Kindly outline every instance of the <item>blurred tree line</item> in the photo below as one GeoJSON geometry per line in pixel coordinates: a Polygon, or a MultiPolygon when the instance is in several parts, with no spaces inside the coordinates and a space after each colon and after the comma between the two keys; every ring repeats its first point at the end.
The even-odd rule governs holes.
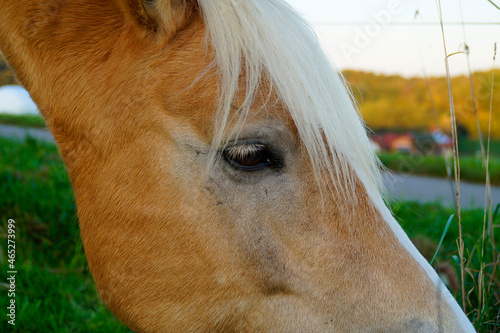
{"type": "Polygon", "coordinates": [[[12,71],[9,68],[5,61],[0,57],[0,86],[12,84],[17,84],[17,82],[14,76],[12,71]]]}
{"type": "MultiPolygon", "coordinates": [[[[400,76],[377,75],[372,73],[353,71],[345,71],[344,75],[350,84],[353,94],[357,101],[364,119],[370,128],[376,131],[385,130],[428,130],[438,125],[445,132],[450,133],[450,121],[449,102],[447,81],[445,77],[432,77],[428,79],[428,85],[425,78],[417,77],[407,79],[400,76]]],[[[477,127],[474,113],[473,100],[469,78],[465,76],[459,76],[451,78],[454,102],[458,122],[463,134],[473,137],[477,137],[477,127]]],[[[480,127],[484,138],[488,130],[488,124],[493,70],[488,72],[477,72],[473,74],[473,83],[480,127]]],[[[500,70],[496,70],[495,75],[491,129],[491,136],[500,139],[500,70]]]]}

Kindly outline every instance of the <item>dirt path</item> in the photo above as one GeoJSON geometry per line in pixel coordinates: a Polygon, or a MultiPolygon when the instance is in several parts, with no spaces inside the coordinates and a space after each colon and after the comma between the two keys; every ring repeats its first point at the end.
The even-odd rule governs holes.
{"type": "MultiPolygon", "coordinates": [[[[454,206],[454,196],[449,181],[444,179],[421,176],[401,174],[384,174],[385,182],[393,199],[400,200],[414,200],[422,202],[439,202],[446,206],[454,206]]],[[[484,185],[467,182],[461,182],[461,204],[463,208],[484,208],[484,185]]],[[[28,135],[37,139],[50,142],[55,142],[51,133],[42,129],[36,129],[0,124],[0,135],[5,136],[22,139],[28,135]]],[[[492,195],[494,206],[500,202],[500,187],[492,187],[492,195]]]]}

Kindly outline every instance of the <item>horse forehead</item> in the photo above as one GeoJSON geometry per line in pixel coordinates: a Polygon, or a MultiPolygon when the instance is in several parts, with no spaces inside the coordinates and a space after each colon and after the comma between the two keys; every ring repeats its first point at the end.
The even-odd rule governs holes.
{"type": "MultiPolygon", "coordinates": [[[[216,117],[221,116],[218,112],[220,106],[219,102],[221,97],[219,93],[220,80],[224,79],[219,76],[216,67],[212,65],[214,60],[204,47],[196,48],[194,44],[191,50],[185,51],[173,52],[166,60],[164,69],[159,70],[162,80],[157,80],[154,95],[160,98],[162,110],[167,114],[174,117],[182,122],[187,122],[201,134],[209,138],[213,137],[215,131],[216,117]]],[[[264,76],[248,110],[244,109],[247,96],[244,70],[240,78],[239,89],[232,102],[229,112],[228,127],[233,128],[237,124],[241,126],[240,119],[245,118],[243,125],[248,124],[278,123],[287,127],[294,136],[298,136],[296,127],[290,114],[278,93],[264,76]]]]}

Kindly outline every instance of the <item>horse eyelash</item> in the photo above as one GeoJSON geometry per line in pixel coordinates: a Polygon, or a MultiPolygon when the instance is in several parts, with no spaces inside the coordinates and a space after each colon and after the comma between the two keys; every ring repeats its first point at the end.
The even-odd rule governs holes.
{"type": "Polygon", "coordinates": [[[227,157],[233,159],[239,159],[244,158],[250,155],[258,152],[263,150],[266,146],[263,144],[242,144],[240,145],[236,145],[228,148],[224,151],[227,157]]]}

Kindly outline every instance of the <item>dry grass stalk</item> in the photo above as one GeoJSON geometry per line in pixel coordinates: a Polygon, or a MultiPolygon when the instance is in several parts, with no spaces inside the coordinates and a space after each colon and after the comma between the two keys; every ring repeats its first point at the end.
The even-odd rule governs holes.
{"type": "Polygon", "coordinates": [[[467,313],[464,281],[465,277],[464,262],[465,264],[464,253],[464,245],[462,231],[460,197],[460,166],[458,146],[458,135],[456,117],[452,92],[451,78],[448,58],[454,54],[449,55],[447,51],[441,4],[441,0],[436,0],[436,3],[440,20],[440,24],[445,56],[446,75],[447,77],[450,111],[453,146],[454,168],[456,193],[457,211],[456,215],[458,220],[459,237],[457,241],[458,250],[460,265],[461,286],[462,298],[462,309],[467,313]]]}

